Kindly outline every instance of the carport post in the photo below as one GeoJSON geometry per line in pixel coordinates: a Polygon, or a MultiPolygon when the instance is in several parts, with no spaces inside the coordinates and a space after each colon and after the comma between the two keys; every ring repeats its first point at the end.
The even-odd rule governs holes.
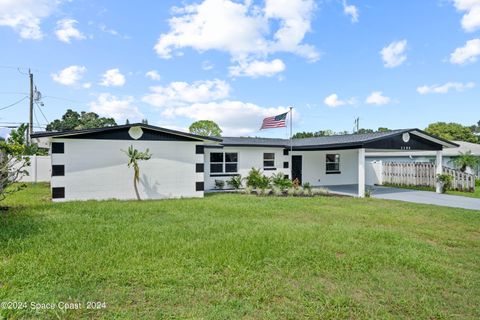
{"type": "MultiPolygon", "coordinates": [[[[442,150],[440,150],[436,152],[436,176],[443,173],[443,167],[442,154],[442,150]]],[[[442,193],[442,188],[441,184],[437,179],[436,186],[436,193],[442,193]]]]}
{"type": "Polygon", "coordinates": [[[365,150],[364,148],[360,148],[359,150],[358,148],[358,197],[363,198],[365,197],[365,150]]]}

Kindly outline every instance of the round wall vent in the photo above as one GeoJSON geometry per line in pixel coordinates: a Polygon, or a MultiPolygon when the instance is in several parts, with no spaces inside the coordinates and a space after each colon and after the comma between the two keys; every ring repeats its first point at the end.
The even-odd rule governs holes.
{"type": "Polygon", "coordinates": [[[406,133],[403,133],[402,138],[405,143],[408,143],[410,140],[410,135],[407,131],[406,133]]]}
{"type": "Polygon", "coordinates": [[[143,134],[143,132],[142,128],[137,126],[138,127],[131,127],[128,132],[131,138],[135,140],[137,140],[141,138],[143,134]]]}

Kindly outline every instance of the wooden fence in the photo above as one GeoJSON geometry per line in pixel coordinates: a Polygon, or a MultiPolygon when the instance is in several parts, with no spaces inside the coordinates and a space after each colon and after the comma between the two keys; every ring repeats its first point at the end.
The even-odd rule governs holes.
{"type": "MultiPolygon", "coordinates": [[[[436,165],[432,163],[424,163],[422,162],[408,163],[384,162],[382,172],[383,184],[401,185],[410,186],[416,186],[435,187],[436,183],[436,165]]],[[[448,167],[443,167],[443,173],[448,174],[453,177],[452,188],[461,191],[475,191],[475,175],[468,174],[448,167]]]]}

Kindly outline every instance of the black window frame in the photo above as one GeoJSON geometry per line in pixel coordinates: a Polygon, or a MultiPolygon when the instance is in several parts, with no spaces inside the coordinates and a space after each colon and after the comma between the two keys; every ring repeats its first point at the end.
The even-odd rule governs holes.
{"type": "Polygon", "coordinates": [[[57,176],[65,176],[65,165],[52,165],[51,175],[52,177],[57,176]]]}
{"type": "Polygon", "coordinates": [[[52,142],[51,147],[51,153],[54,154],[64,154],[65,152],[65,147],[64,142],[52,142]]]}
{"type": "Polygon", "coordinates": [[[238,152],[210,152],[210,174],[234,174],[238,173],[238,152]],[[221,162],[219,156],[221,154],[221,162]],[[216,161],[212,161],[212,159],[215,160],[216,161]]]}
{"type": "Polygon", "coordinates": [[[64,199],[65,197],[65,187],[52,187],[52,191],[51,189],[52,194],[51,195],[52,199],[64,199]]]}
{"type": "Polygon", "coordinates": [[[339,174],[341,173],[340,168],[341,158],[340,154],[326,154],[325,161],[325,169],[326,174],[339,174]]]}
{"type": "Polygon", "coordinates": [[[263,155],[263,168],[268,170],[269,169],[274,169],[275,167],[275,153],[273,152],[264,152],[263,155]],[[269,155],[273,156],[272,158],[268,157],[265,156],[269,155]]]}

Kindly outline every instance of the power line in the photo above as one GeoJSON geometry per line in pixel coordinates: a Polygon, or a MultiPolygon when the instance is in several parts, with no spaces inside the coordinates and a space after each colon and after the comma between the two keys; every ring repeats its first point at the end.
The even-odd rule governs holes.
{"type": "Polygon", "coordinates": [[[36,101],[35,103],[38,109],[42,115],[45,120],[47,124],[50,123],[43,112],[40,106],[36,101]]]}
{"type": "Polygon", "coordinates": [[[26,96],[21,99],[11,104],[4,107],[0,108],[0,111],[5,109],[9,108],[18,104],[24,100],[28,98],[28,96],[26,96]]]}

